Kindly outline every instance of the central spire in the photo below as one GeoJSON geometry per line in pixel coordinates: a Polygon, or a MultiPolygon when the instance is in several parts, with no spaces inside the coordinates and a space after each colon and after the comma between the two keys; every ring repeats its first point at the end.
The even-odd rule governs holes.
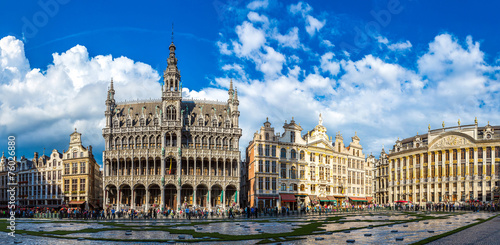
{"type": "Polygon", "coordinates": [[[176,57],[175,50],[176,52],[176,47],[173,41],[174,40],[173,35],[174,34],[173,29],[173,22],[172,25],[172,42],[169,46],[169,55],[167,59],[167,67],[164,72],[163,76],[164,80],[164,84],[162,89],[164,92],[171,91],[180,92],[181,90],[180,77],[180,72],[177,66],[178,61],[176,57]]]}

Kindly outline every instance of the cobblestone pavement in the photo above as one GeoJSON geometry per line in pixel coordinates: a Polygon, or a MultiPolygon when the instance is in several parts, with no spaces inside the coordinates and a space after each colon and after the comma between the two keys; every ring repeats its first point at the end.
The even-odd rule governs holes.
{"type": "MultiPolygon", "coordinates": [[[[264,217],[257,219],[213,220],[135,220],[87,221],[24,219],[18,219],[15,239],[10,237],[4,232],[0,232],[0,244],[38,244],[42,245],[55,244],[118,244],[122,245],[171,243],[184,244],[199,242],[205,244],[234,244],[238,245],[253,244],[260,242],[275,244],[343,244],[355,241],[356,244],[378,244],[382,245],[393,244],[397,245],[414,243],[426,238],[442,234],[496,215],[496,213],[481,212],[477,213],[468,212],[464,213],[436,213],[418,212],[376,211],[374,212],[352,213],[282,217],[264,217]]],[[[434,242],[433,244],[499,244],[500,234],[494,234],[500,227],[500,215],[497,218],[434,242]]],[[[0,221],[1,225],[7,225],[5,219],[0,221]]]]}
{"type": "Polygon", "coordinates": [[[440,239],[427,244],[431,245],[456,245],[461,244],[494,245],[500,244],[500,216],[499,216],[491,220],[451,235],[440,239]]]}

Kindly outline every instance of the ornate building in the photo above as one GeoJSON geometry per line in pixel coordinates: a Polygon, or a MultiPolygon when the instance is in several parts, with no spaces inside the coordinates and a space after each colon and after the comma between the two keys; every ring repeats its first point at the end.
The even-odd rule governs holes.
{"type": "Polygon", "coordinates": [[[115,103],[113,81],[108,92],[105,115],[106,123],[103,133],[105,141],[105,150],[103,154],[104,172],[104,196],[106,205],[119,208],[128,207],[138,209],[147,209],[151,207],[172,208],[179,208],[184,205],[212,208],[239,204],[238,192],[239,188],[240,163],[239,140],[242,131],[239,127],[238,93],[233,88],[232,81],[228,92],[229,96],[227,102],[183,99],[181,78],[175,54],[176,48],[173,41],[169,48],[168,65],[163,75],[162,98],[156,100],[115,103]]]}
{"type": "Polygon", "coordinates": [[[94,207],[95,208],[102,207],[102,174],[92,152],[92,145],[86,148],[82,145],[81,134],[76,131],[70,135],[70,142],[68,150],[62,153],[64,167],[63,182],[63,188],[65,196],[65,203],[72,207],[82,205],[94,207]]]}
{"type": "Polygon", "coordinates": [[[388,189],[389,181],[389,163],[387,155],[384,148],[382,148],[379,159],[374,159],[375,164],[374,183],[374,194],[375,202],[379,204],[387,204],[389,201],[389,187],[388,189]]]}
{"type": "Polygon", "coordinates": [[[460,202],[472,200],[491,201],[499,197],[494,191],[498,184],[500,172],[500,136],[494,132],[499,130],[500,126],[492,126],[488,124],[483,127],[478,127],[477,119],[473,125],[460,125],[453,127],[445,127],[444,122],[442,128],[433,130],[429,128],[427,134],[414,136],[403,140],[398,139],[389,154],[382,157],[377,166],[377,200],[382,203],[392,203],[399,200],[403,200],[423,204],[427,202],[460,202]]]}
{"type": "MultiPolygon", "coordinates": [[[[88,201],[93,208],[99,205],[91,205],[102,203],[99,198],[101,198],[102,188],[101,172],[92,154],[92,147],[84,148],[81,144],[81,134],[74,132],[71,137],[68,151],[61,153],[55,149],[48,156],[44,154],[40,155],[35,151],[32,161],[23,156],[19,160],[14,159],[16,167],[14,173],[18,184],[16,194],[16,206],[21,207],[38,207],[57,208],[67,204],[71,204],[71,200],[84,202],[88,201]],[[64,183],[73,183],[72,189],[69,189],[69,185],[65,186],[64,183]],[[67,182],[65,181],[75,179],[77,181],[67,182]],[[85,179],[84,183],[80,179],[85,179]]],[[[0,161],[0,209],[6,208],[9,197],[7,193],[8,159],[2,154],[0,161]]]]}
{"type": "MultiPolygon", "coordinates": [[[[40,157],[36,151],[34,154],[34,158],[30,160],[23,156],[18,160],[14,158],[15,166],[15,181],[9,181],[18,183],[15,202],[17,207],[42,207],[53,208],[60,207],[63,203],[63,193],[61,188],[62,178],[61,174],[62,168],[61,154],[54,149],[50,157],[43,154],[40,157]]],[[[3,154],[0,161],[0,209],[6,208],[10,197],[7,192],[8,187],[8,171],[7,164],[8,160],[3,154]]]]}
{"type": "Polygon", "coordinates": [[[292,117],[290,124],[285,121],[283,134],[276,133],[270,122],[266,121],[260,131],[256,132],[246,151],[247,159],[246,166],[248,170],[248,180],[247,184],[249,205],[261,208],[287,206],[293,209],[303,205],[328,204],[340,205],[345,202],[358,203],[366,203],[371,200],[372,192],[371,187],[373,166],[365,160],[365,156],[359,143],[360,139],[356,134],[347,148],[344,144],[342,135],[338,132],[334,140],[326,134],[326,129],[322,124],[321,114],[319,124],[312,130],[302,136],[302,126],[296,124],[292,117]]]}

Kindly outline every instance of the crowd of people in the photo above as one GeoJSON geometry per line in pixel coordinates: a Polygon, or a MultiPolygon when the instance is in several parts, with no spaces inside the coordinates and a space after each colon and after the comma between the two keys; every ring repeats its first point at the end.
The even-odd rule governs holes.
{"type": "MultiPolygon", "coordinates": [[[[256,218],[260,216],[268,216],[311,215],[319,215],[340,212],[367,211],[380,210],[411,211],[429,211],[442,212],[471,211],[475,212],[482,211],[495,212],[500,211],[500,204],[488,202],[467,202],[465,203],[428,203],[424,205],[409,203],[399,203],[379,205],[380,204],[370,204],[366,205],[344,203],[341,205],[322,205],[316,204],[302,205],[298,208],[293,210],[289,206],[260,208],[251,206],[245,208],[229,207],[225,209],[218,207],[211,209],[186,206],[177,210],[168,207],[162,211],[158,206],[147,209],[149,210],[137,209],[108,207],[101,209],[67,208],[22,208],[15,210],[15,216],[19,218],[47,218],[95,220],[130,219],[186,219],[233,218],[237,217],[256,218]]],[[[10,211],[8,210],[0,210],[0,217],[10,217],[10,211]]]]}

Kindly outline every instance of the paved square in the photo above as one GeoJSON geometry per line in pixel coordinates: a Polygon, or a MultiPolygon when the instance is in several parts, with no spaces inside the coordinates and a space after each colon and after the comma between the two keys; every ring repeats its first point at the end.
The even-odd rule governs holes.
{"type": "MultiPolygon", "coordinates": [[[[103,220],[95,221],[23,219],[17,220],[16,238],[8,236],[5,229],[7,225],[5,219],[1,221],[2,227],[0,234],[0,239],[8,244],[127,244],[175,243],[199,242],[206,244],[266,244],[341,244],[345,243],[366,244],[411,244],[432,237],[438,236],[465,226],[471,225],[493,217],[498,214],[481,212],[472,213],[455,212],[449,213],[399,212],[380,211],[376,212],[348,213],[321,215],[312,215],[281,217],[264,217],[256,219],[239,218],[232,220],[215,219],[201,220],[128,220],[103,220]]],[[[481,240],[475,240],[468,235],[460,235],[475,229],[484,230],[481,224],[436,241],[433,244],[458,244],[457,239],[466,239],[472,243],[476,243],[481,240]]],[[[499,221],[499,217],[487,222],[499,221]]]]}

